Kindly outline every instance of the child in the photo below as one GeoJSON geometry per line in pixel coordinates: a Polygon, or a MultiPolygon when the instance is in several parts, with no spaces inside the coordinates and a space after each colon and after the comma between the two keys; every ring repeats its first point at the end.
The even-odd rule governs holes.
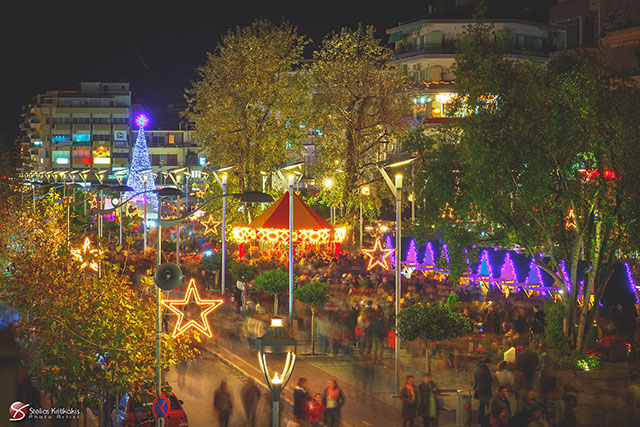
{"type": "Polygon", "coordinates": [[[308,421],[310,422],[312,427],[321,427],[323,424],[325,411],[326,411],[325,405],[322,402],[322,394],[316,393],[314,398],[309,405],[308,417],[308,421]]]}

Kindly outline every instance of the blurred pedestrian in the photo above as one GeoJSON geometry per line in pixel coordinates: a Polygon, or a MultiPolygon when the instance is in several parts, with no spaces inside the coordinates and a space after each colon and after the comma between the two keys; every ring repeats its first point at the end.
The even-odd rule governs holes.
{"type": "Polygon", "coordinates": [[[491,406],[491,412],[492,418],[491,425],[492,427],[505,426],[507,425],[508,421],[511,417],[512,412],[510,404],[507,395],[508,391],[506,386],[502,385],[503,386],[499,386],[498,393],[497,397],[492,401],[491,406]]]}
{"type": "Polygon", "coordinates": [[[474,373],[474,378],[475,382],[474,387],[475,392],[474,397],[479,399],[479,424],[483,427],[489,427],[489,417],[487,411],[491,401],[492,395],[492,383],[493,381],[491,373],[487,365],[489,363],[489,359],[484,359],[478,366],[478,367],[474,373]]]}
{"type": "Polygon", "coordinates": [[[417,398],[418,402],[418,413],[423,419],[424,427],[438,426],[438,413],[437,394],[438,390],[436,385],[432,380],[430,375],[424,374],[422,379],[422,383],[418,386],[417,398]]]}
{"type": "Polygon", "coordinates": [[[308,413],[309,405],[310,400],[311,402],[311,397],[307,389],[307,379],[303,377],[298,379],[293,395],[294,397],[294,404],[293,411],[294,419],[298,424],[303,425],[306,421],[308,413]]]}
{"type": "Polygon", "coordinates": [[[246,417],[246,421],[248,426],[255,427],[257,407],[260,399],[261,393],[255,382],[255,380],[251,377],[249,377],[247,383],[243,387],[241,393],[242,401],[246,417]]]}
{"type": "Polygon", "coordinates": [[[323,402],[323,396],[319,393],[315,393],[314,397],[309,406],[308,416],[308,420],[312,427],[320,427],[324,426],[326,408],[323,402]]]}
{"type": "Polygon", "coordinates": [[[342,391],[339,387],[335,379],[330,379],[328,383],[327,389],[324,391],[323,402],[326,408],[325,417],[325,423],[327,427],[336,427],[341,425],[341,408],[346,403],[346,399],[342,391]]]}
{"type": "Polygon", "coordinates": [[[227,385],[226,379],[222,379],[219,387],[214,393],[214,400],[213,404],[214,408],[218,415],[219,425],[221,427],[229,427],[229,420],[233,409],[233,405],[231,396],[228,390],[227,385]]]}
{"type": "Polygon", "coordinates": [[[534,316],[531,325],[531,342],[535,345],[540,344],[541,340],[544,335],[546,324],[544,313],[537,304],[533,306],[534,316]]]}
{"type": "Polygon", "coordinates": [[[402,388],[400,395],[402,402],[402,408],[401,412],[402,416],[402,427],[414,427],[414,420],[417,414],[417,400],[416,391],[414,385],[414,377],[410,375],[406,377],[405,383],[402,388]]]}

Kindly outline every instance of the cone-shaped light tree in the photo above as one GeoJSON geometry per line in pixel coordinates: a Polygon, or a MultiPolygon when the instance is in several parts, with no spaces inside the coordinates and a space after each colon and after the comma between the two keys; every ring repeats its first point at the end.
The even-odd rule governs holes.
{"type": "MultiPolygon", "coordinates": [[[[133,193],[127,193],[123,196],[125,200],[131,197],[135,194],[145,191],[154,190],[155,186],[154,178],[151,169],[151,164],[144,129],[147,125],[149,120],[145,114],[141,114],[136,118],[135,122],[139,129],[134,147],[127,184],[135,190],[133,193]]],[[[155,193],[149,193],[146,195],[148,203],[150,202],[154,210],[158,210],[158,201],[155,193]]]]}

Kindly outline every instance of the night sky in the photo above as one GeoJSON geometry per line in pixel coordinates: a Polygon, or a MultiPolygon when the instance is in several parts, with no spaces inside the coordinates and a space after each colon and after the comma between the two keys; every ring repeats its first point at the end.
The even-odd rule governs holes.
{"type": "MultiPolygon", "coordinates": [[[[47,90],[76,89],[78,81],[122,81],[131,83],[133,102],[148,105],[182,102],[184,90],[195,76],[194,68],[205,61],[206,53],[213,51],[221,35],[237,25],[244,26],[256,18],[266,18],[278,23],[284,19],[298,26],[299,31],[318,43],[324,35],[345,26],[356,26],[359,22],[376,26],[380,37],[384,37],[384,30],[405,21],[426,16],[430,0],[307,1],[271,0],[190,1],[98,0],[75,1],[71,0],[0,0],[0,52],[1,62],[0,143],[5,144],[17,135],[20,109],[37,93],[47,90]]],[[[545,22],[547,18],[549,0],[495,0],[490,2],[489,17],[516,17],[545,22]]]]}

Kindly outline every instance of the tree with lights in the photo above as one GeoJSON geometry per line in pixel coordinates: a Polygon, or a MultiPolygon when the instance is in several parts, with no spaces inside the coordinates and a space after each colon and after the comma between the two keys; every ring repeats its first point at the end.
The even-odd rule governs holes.
{"type": "Polygon", "coordinates": [[[309,69],[313,99],[314,116],[318,118],[316,126],[323,131],[316,141],[318,163],[316,175],[322,177],[331,177],[334,184],[329,191],[324,191],[327,204],[343,206],[343,220],[355,226],[359,205],[363,202],[364,213],[371,215],[379,208],[380,196],[390,194],[384,184],[373,191],[371,196],[361,200],[360,187],[381,181],[380,176],[374,165],[376,161],[384,159],[394,140],[406,126],[408,113],[407,81],[390,62],[393,57],[392,51],[375,38],[375,28],[359,26],[355,29],[344,28],[325,37],[319,49],[314,52],[314,60],[309,69]]]}
{"type": "Polygon", "coordinates": [[[158,210],[158,202],[157,195],[150,191],[155,189],[155,181],[151,169],[150,159],[144,130],[150,121],[146,115],[142,114],[136,118],[135,122],[138,127],[138,132],[132,156],[131,164],[127,181],[127,185],[135,189],[134,193],[124,193],[124,200],[128,199],[138,193],[149,191],[146,195],[147,201],[152,205],[154,210],[158,210]]]}
{"type": "MultiPolygon", "coordinates": [[[[566,335],[571,348],[582,352],[602,295],[621,254],[638,251],[640,192],[636,179],[640,174],[640,123],[630,106],[640,102],[640,90],[636,83],[608,75],[597,53],[582,51],[557,54],[547,66],[527,60],[515,61],[505,56],[503,41],[488,24],[476,23],[468,28],[459,43],[455,67],[458,111],[475,112],[455,123],[457,131],[449,128],[425,138],[406,138],[405,147],[417,153],[419,200],[430,201],[421,208],[419,224],[425,234],[436,231],[447,241],[465,246],[472,241],[490,241],[494,244],[519,244],[535,261],[536,265],[553,277],[566,294],[566,335]],[[578,310],[578,295],[582,287],[586,302],[592,294],[595,303],[578,310]],[[562,274],[561,260],[565,260],[568,275],[562,274]],[[584,272],[578,270],[579,260],[585,264],[584,272]],[[579,273],[584,277],[583,287],[578,280],[579,273]],[[541,251],[549,258],[538,257],[541,251]]],[[[452,258],[452,269],[465,270],[466,264],[452,258]]]]}
{"type": "MultiPolygon", "coordinates": [[[[262,181],[261,171],[272,171],[274,166],[289,161],[292,153],[300,153],[302,142],[309,134],[306,128],[309,92],[305,86],[301,73],[296,71],[303,58],[303,50],[307,43],[306,38],[298,34],[296,27],[286,23],[276,25],[264,20],[257,20],[247,27],[237,27],[223,36],[214,53],[209,54],[206,62],[196,70],[199,78],[186,92],[188,107],[186,114],[195,125],[195,138],[202,142],[203,152],[213,165],[236,165],[229,178],[230,185],[237,184],[239,193],[260,188],[262,181]]],[[[229,199],[227,212],[233,214],[238,202],[229,199]]],[[[244,212],[246,221],[251,208],[247,206],[244,212]]],[[[217,186],[211,186],[218,192],[217,186]]]]}
{"type": "MultiPolygon", "coordinates": [[[[100,396],[107,394],[114,396],[139,391],[153,383],[155,378],[155,308],[152,300],[138,297],[129,278],[130,268],[127,264],[128,249],[117,248],[122,252],[125,264],[117,265],[107,262],[100,253],[83,253],[80,259],[65,247],[64,229],[49,217],[37,212],[34,217],[28,208],[25,213],[10,208],[10,202],[0,206],[1,224],[13,224],[14,231],[2,235],[2,244],[10,244],[10,250],[0,252],[7,274],[0,283],[0,298],[6,306],[20,314],[20,320],[13,327],[29,358],[27,365],[37,376],[38,388],[48,394],[59,407],[75,407],[101,405],[100,396]],[[82,265],[91,261],[102,262],[101,276],[82,265]]],[[[198,334],[188,333],[175,340],[166,334],[162,339],[162,367],[166,369],[195,356],[194,341],[199,339],[198,334]]]]}

